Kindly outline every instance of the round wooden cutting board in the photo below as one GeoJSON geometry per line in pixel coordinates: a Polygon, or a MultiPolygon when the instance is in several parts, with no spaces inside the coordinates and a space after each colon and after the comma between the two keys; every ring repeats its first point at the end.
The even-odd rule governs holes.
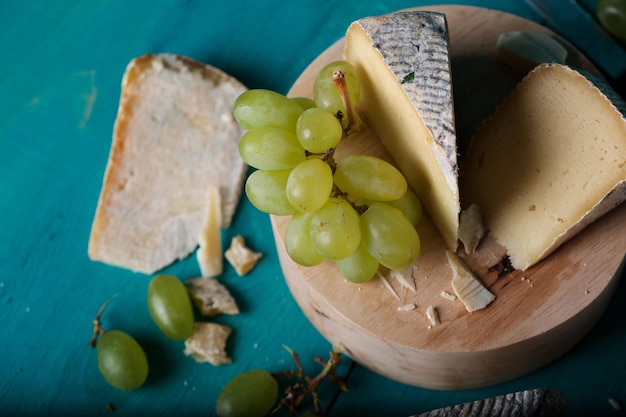
{"type": "MultiPolygon", "coordinates": [[[[458,299],[450,300],[441,295],[443,291],[453,293],[450,283],[452,275],[445,253],[446,247],[427,215],[419,222],[418,230],[422,243],[422,253],[412,269],[416,291],[402,286],[397,280],[389,279],[397,297],[377,278],[359,285],[345,281],[331,262],[310,268],[300,266],[291,261],[284,249],[283,234],[288,218],[277,216],[271,218],[280,261],[286,281],[296,301],[314,326],[334,345],[341,345],[345,354],[371,370],[403,383],[434,389],[464,389],[485,386],[512,379],[542,367],[565,353],[584,336],[601,316],[615,289],[626,250],[626,205],[622,205],[591,225],[545,260],[527,271],[498,269],[505,252],[488,238],[474,255],[463,258],[498,298],[484,310],[469,313],[458,299]],[[438,311],[441,323],[433,327],[425,314],[430,305],[438,311]],[[408,305],[416,305],[414,309],[400,308],[408,305]]],[[[476,128],[495,108],[522,77],[502,63],[495,54],[495,43],[500,33],[515,30],[541,31],[556,36],[537,24],[512,15],[496,11],[464,6],[434,6],[421,9],[444,12],[447,17],[450,36],[457,130],[461,151],[476,128]]],[[[340,40],[318,57],[301,76],[290,91],[289,96],[312,96],[313,81],[317,73],[326,63],[342,58],[344,41],[340,40]]],[[[376,136],[368,131],[344,143],[336,154],[367,153],[389,158],[376,136]]],[[[569,64],[598,73],[583,56],[568,45],[570,51],[569,64]]]]}

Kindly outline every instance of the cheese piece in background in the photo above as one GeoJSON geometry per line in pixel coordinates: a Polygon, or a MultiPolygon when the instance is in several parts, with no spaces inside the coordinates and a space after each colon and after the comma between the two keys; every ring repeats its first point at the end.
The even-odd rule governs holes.
{"type": "Polygon", "coordinates": [[[149,274],[189,255],[198,246],[198,238],[207,210],[207,186],[214,182],[219,188],[222,204],[222,227],[228,227],[237,206],[247,167],[238,154],[238,144],[242,132],[232,113],[235,99],[247,89],[240,82],[217,68],[180,56],[169,54],[148,54],[131,60],[123,77],[120,103],[114,128],[113,141],[91,232],[88,253],[93,260],[149,274]]]}
{"type": "Polygon", "coordinates": [[[440,13],[419,11],[403,11],[381,16],[363,18],[352,23],[347,30],[344,58],[356,68],[362,83],[359,107],[369,125],[374,130],[397,164],[429,213],[448,247],[455,251],[458,244],[458,234],[460,205],[458,181],[457,152],[447,26],[445,15],[440,13]]]}
{"type": "Polygon", "coordinates": [[[525,77],[473,137],[461,170],[461,193],[464,207],[474,203],[481,209],[485,228],[505,247],[514,269],[525,270],[540,261],[596,219],[626,200],[626,124],[624,103],[617,95],[597,81],[569,67],[557,64],[545,64],[538,67],[525,77]]]}
{"type": "Polygon", "coordinates": [[[565,64],[568,54],[566,48],[558,41],[548,34],[538,32],[522,31],[511,31],[500,34],[496,43],[496,52],[500,58],[512,68],[520,73],[525,74],[538,65],[545,63],[554,63],[565,64]]]}

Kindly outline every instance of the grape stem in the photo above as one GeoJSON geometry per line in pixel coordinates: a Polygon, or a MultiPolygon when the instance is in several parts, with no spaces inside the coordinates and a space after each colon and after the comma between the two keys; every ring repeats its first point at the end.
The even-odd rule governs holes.
{"type": "Polygon", "coordinates": [[[312,378],[305,374],[298,354],[286,345],[282,346],[291,354],[292,358],[296,365],[297,370],[289,370],[271,374],[276,379],[283,377],[294,378],[299,379],[286,387],[284,396],[280,401],[276,411],[282,407],[286,407],[291,415],[295,415],[303,402],[308,395],[312,395],[315,413],[321,413],[320,401],[318,393],[318,387],[325,378],[330,375],[330,382],[338,385],[342,391],[347,391],[347,387],[345,381],[337,375],[336,370],[341,361],[341,352],[339,347],[333,347],[326,362],[319,358],[315,358],[316,362],[323,366],[323,368],[318,375],[312,378]]]}
{"type": "Polygon", "coordinates": [[[338,70],[332,73],[333,82],[334,82],[338,90],[343,103],[346,109],[347,126],[345,127],[346,132],[351,131],[359,131],[363,130],[365,126],[363,122],[353,106],[345,80],[345,72],[338,70]]]}
{"type": "Polygon", "coordinates": [[[93,335],[89,343],[92,348],[95,348],[97,344],[97,340],[99,336],[105,333],[105,331],[102,327],[100,319],[106,307],[111,300],[115,295],[110,298],[106,300],[100,308],[96,316],[93,320],[93,335]]]}

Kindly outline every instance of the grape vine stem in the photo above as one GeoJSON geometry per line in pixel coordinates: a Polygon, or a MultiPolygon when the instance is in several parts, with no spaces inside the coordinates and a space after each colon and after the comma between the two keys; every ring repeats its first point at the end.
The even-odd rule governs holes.
{"type": "Polygon", "coordinates": [[[293,350],[284,344],[283,346],[290,354],[296,365],[296,370],[290,370],[274,373],[271,375],[277,379],[285,377],[298,379],[286,387],[284,396],[280,401],[276,411],[282,407],[286,407],[290,414],[295,415],[307,396],[311,395],[313,399],[314,409],[315,413],[321,413],[320,401],[318,393],[319,386],[326,377],[330,375],[330,383],[337,384],[342,391],[347,391],[347,386],[344,379],[338,376],[336,371],[338,366],[341,362],[341,352],[339,347],[333,347],[329,355],[329,359],[326,362],[319,358],[315,358],[316,362],[324,367],[315,377],[310,377],[305,374],[298,354],[293,350]]]}
{"type": "Polygon", "coordinates": [[[97,344],[97,340],[99,336],[105,333],[105,331],[102,327],[100,319],[104,311],[108,304],[115,295],[110,298],[106,300],[100,308],[97,314],[93,320],[93,335],[89,343],[92,348],[95,348],[97,344]]]}

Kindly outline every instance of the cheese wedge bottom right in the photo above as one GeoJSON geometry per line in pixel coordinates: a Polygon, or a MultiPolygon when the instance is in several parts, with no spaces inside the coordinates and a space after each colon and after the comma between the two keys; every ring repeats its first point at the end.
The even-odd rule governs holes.
{"type": "Polygon", "coordinates": [[[556,64],[544,64],[531,71],[497,109],[492,117],[476,132],[461,168],[460,185],[462,204],[465,208],[474,202],[481,208],[486,229],[506,248],[512,267],[524,271],[541,260],[596,219],[626,200],[626,121],[624,117],[625,104],[616,94],[569,67],[556,64]]]}

